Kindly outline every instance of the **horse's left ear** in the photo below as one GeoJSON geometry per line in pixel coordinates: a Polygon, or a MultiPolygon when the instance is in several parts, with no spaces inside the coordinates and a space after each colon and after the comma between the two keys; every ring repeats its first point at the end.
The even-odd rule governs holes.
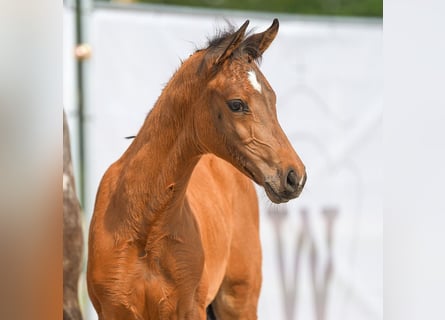
{"type": "Polygon", "coordinates": [[[215,61],[215,65],[221,65],[236,49],[241,43],[242,41],[248,25],[250,20],[246,20],[244,24],[228,39],[227,38],[227,43],[223,43],[224,49],[218,56],[216,60],[215,61]]]}
{"type": "MultiPolygon", "coordinates": [[[[275,18],[271,26],[265,31],[261,33],[254,34],[245,39],[243,43],[246,44],[246,47],[255,48],[261,56],[264,52],[270,45],[275,38],[278,32],[279,26],[279,21],[275,18]]],[[[252,58],[257,58],[256,56],[252,58]]]]}

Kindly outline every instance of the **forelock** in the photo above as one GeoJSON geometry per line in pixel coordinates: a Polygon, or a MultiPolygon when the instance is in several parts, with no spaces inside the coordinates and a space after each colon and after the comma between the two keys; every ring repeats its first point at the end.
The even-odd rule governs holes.
{"type": "MultiPolygon", "coordinates": [[[[228,22],[227,21],[227,26],[223,29],[219,29],[214,33],[216,34],[208,39],[206,47],[205,47],[200,50],[206,50],[210,52],[217,52],[220,50],[224,50],[224,46],[228,43],[236,31],[236,29],[234,25],[228,22]]],[[[244,39],[240,45],[233,53],[232,58],[236,58],[247,55],[251,59],[257,61],[258,63],[261,62],[261,53],[254,43],[249,36],[254,32],[251,30],[244,35],[244,39]]]]}

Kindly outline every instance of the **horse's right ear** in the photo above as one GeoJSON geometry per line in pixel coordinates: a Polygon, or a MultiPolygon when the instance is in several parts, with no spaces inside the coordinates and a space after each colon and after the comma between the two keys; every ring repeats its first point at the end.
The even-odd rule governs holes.
{"type": "Polygon", "coordinates": [[[216,65],[220,65],[224,63],[224,62],[243,41],[246,30],[250,20],[246,20],[242,26],[229,38],[227,42],[223,44],[223,48],[221,53],[219,54],[214,63],[216,65]]]}
{"type": "Polygon", "coordinates": [[[271,26],[265,31],[261,33],[254,34],[245,39],[244,43],[246,48],[252,48],[255,49],[249,53],[255,59],[262,55],[264,52],[270,45],[275,38],[278,32],[279,26],[279,21],[275,18],[271,26]]]}

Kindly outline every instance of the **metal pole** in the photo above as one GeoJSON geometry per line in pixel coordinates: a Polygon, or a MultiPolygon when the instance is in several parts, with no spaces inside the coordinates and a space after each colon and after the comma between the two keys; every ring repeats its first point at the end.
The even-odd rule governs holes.
{"type": "Polygon", "coordinates": [[[78,137],[79,153],[79,173],[78,175],[79,179],[78,184],[79,196],[79,200],[82,206],[85,207],[85,131],[85,90],[84,86],[85,68],[85,59],[89,56],[88,47],[85,47],[84,23],[83,18],[83,0],[75,0],[75,20],[76,58],[76,76],[77,98],[78,137]]]}

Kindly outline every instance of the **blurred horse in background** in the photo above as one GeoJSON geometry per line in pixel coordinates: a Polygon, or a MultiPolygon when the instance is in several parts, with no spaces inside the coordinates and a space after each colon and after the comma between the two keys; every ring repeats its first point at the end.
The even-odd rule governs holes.
{"type": "Polygon", "coordinates": [[[69,133],[65,112],[63,114],[63,213],[63,308],[63,320],[82,320],[82,316],[79,305],[78,294],[78,283],[82,267],[83,239],[81,213],[80,205],[76,194],[71,156],[69,133]]]}

